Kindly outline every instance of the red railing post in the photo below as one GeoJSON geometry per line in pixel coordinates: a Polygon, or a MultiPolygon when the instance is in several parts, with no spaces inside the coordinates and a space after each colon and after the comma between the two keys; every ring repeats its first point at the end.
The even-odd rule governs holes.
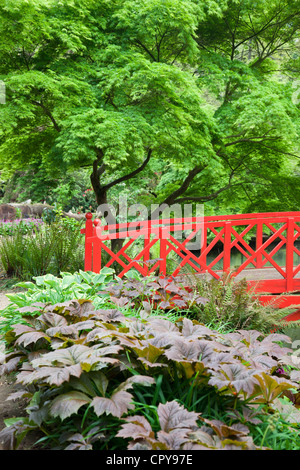
{"type": "Polygon", "coordinates": [[[207,262],[207,256],[206,252],[202,257],[202,253],[204,253],[207,247],[207,227],[205,223],[206,222],[203,222],[203,226],[201,234],[201,238],[202,242],[201,247],[201,261],[205,266],[204,272],[205,270],[206,272],[207,262]]]}
{"type": "Polygon", "coordinates": [[[162,227],[159,228],[160,249],[160,275],[166,276],[166,262],[167,252],[166,247],[167,249],[166,238],[166,230],[162,227]]]}
{"type": "Polygon", "coordinates": [[[144,235],[144,249],[145,249],[143,257],[143,261],[145,264],[146,265],[145,268],[148,274],[149,269],[149,265],[148,263],[150,259],[150,248],[146,249],[150,242],[151,228],[151,224],[149,228],[149,221],[148,221],[140,226],[147,232],[144,235]]]}
{"type": "MultiPolygon", "coordinates": [[[[263,242],[263,221],[260,219],[259,218],[257,222],[256,241],[256,250],[257,250],[262,246],[263,242]]],[[[263,256],[261,251],[257,254],[256,261],[256,268],[263,268],[263,256]]]]}
{"type": "Polygon", "coordinates": [[[287,221],[286,247],[286,291],[289,292],[293,291],[294,283],[293,274],[294,262],[293,264],[294,250],[294,218],[288,218],[287,221]]]}
{"type": "Polygon", "coordinates": [[[230,271],[231,257],[231,223],[226,221],[225,225],[224,242],[224,246],[223,267],[223,271],[228,273],[230,271]]]}
{"type": "Polygon", "coordinates": [[[92,242],[89,241],[89,237],[92,237],[93,233],[93,226],[92,217],[93,217],[92,213],[87,213],[85,217],[86,217],[85,230],[85,262],[84,267],[85,271],[92,271],[93,267],[93,246],[92,242]]]}
{"type": "MultiPolygon", "coordinates": [[[[96,242],[95,244],[94,242],[93,259],[93,271],[98,274],[101,270],[101,255],[102,257],[101,243],[96,242]]],[[[101,235],[102,229],[101,224],[101,220],[96,218],[93,223],[96,229],[96,235],[99,240],[101,240],[101,235]]]]}

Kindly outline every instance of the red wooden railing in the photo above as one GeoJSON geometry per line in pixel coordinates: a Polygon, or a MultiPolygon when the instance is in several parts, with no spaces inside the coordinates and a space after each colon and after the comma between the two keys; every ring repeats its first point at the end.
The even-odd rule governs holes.
{"type": "Polygon", "coordinates": [[[81,232],[85,234],[85,270],[99,272],[102,267],[102,254],[106,252],[105,266],[119,265],[119,276],[123,277],[133,267],[145,276],[157,271],[162,275],[178,276],[186,265],[198,274],[208,274],[218,280],[224,272],[232,271],[232,252],[239,253],[244,257],[232,275],[247,278],[250,286],[255,286],[256,292],[276,294],[300,291],[300,251],[295,244],[300,237],[300,212],[277,213],[245,214],[196,218],[151,220],[102,226],[99,219],[92,220],[92,213],[86,214],[86,226],[81,232]],[[167,272],[167,259],[171,252],[178,254],[178,264],[172,272],[167,272]],[[123,239],[123,245],[116,254],[111,250],[110,241],[114,239],[123,239]],[[189,244],[197,235],[199,241],[199,252],[195,253],[189,250],[189,244]],[[150,263],[150,251],[158,243],[159,258],[150,263]],[[280,263],[274,259],[280,250],[284,250],[284,260],[280,263]],[[181,241],[175,236],[184,230],[189,233],[185,240],[181,241]],[[131,247],[138,242],[140,246],[138,253],[133,256],[131,247]],[[256,242],[254,247],[246,240],[247,236],[256,242]],[[217,245],[219,250],[216,256],[212,256],[217,245]]]}

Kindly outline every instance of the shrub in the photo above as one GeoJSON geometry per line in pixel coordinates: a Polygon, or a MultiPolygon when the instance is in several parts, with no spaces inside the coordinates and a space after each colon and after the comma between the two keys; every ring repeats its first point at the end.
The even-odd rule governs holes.
{"type": "Polygon", "coordinates": [[[174,278],[170,279],[158,276],[153,276],[146,278],[132,277],[129,272],[129,277],[124,279],[117,278],[115,282],[111,283],[106,286],[105,292],[99,292],[102,294],[109,293],[111,300],[118,306],[128,305],[137,309],[143,307],[149,312],[154,308],[158,307],[162,310],[171,309],[182,309],[189,310],[195,305],[205,305],[208,299],[200,296],[196,293],[187,288],[179,281],[174,278]]]}
{"type": "Polygon", "coordinates": [[[79,299],[84,298],[88,300],[93,300],[95,305],[100,306],[104,304],[106,300],[104,297],[99,297],[98,291],[104,288],[106,284],[112,281],[113,277],[113,270],[109,268],[103,268],[100,274],[81,271],[74,273],[62,272],[59,278],[51,274],[34,277],[33,281],[19,282],[15,284],[15,288],[21,288],[26,291],[6,294],[11,303],[1,311],[0,332],[3,335],[7,331],[11,329],[12,325],[20,322],[24,322],[23,316],[32,313],[33,317],[38,310],[41,304],[44,305],[59,303],[74,299],[79,299]]]}
{"type": "Polygon", "coordinates": [[[39,229],[44,223],[42,219],[29,218],[27,219],[16,219],[13,221],[0,221],[0,236],[11,236],[18,232],[19,232],[23,235],[39,229]]]}
{"type": "Polygon", "coordinates": [[[3,238],[0,247],[0,260],[3,267],[8,276],[14,276],[20,279],[30,279],[35,276],[40,276],[49,273],[56,275],[61,271],[76,271],[84,266],[84,241],[80,231],[79,227],[74,231],[74,223],[63,223],[59,222],[49,225],[44,225],[41,230],[34,230],[24,235],[23,230],[19,228],[12,236],[3,238]]]}
{"type": "Polygon", "coordinates": [[[222,334],[194,320],[183,318],[173,322],[144,314],[144,318],[126,318],[119,309],[95,309],[90,301],[79,299],[52,305],[40,305],[36,316],[24,316],[25,324],[14,325],[5,335],[9,347],[0,370],[2,374],[14,372],[23,389],[9,398],[14,399],[22,397],[28,399],[27,416],[7,423],[8,427],[1,431],[0,436],[6,448],[15,449],[29,431],[38,430],[46,436],[45,440],[51,447],[69,449],[144,449],[167,450],[217,449],[233,450],[265,448],[269,438],[266,429],[267,416],[276,413],[284,428],[299,446],[299,436],[295,441],[295,432],[299,433],[299,373],[290,357],[292,350],[280,344],[291,342],[287,336],[276,334],[265,336],[256,330],[222,334]],[[283,413],[281,400],[283,396],[292,413],[283,413]]]}
{"type": "Polygon", "coordinates": [[[195,310],[195,318],[204,323],[215,325],[219,323],[226,325],[227,330],[244,329],[255,329],[267,334],[274,329],[282,332],[285,329],[290,329],[297,326],[298,322],[288,323],[282,319],[294,310],[293,308],[278,309],[277,305],[277,300],[271,301],[265,305],[261,304],[253,289],[249,290],[246,279],[237,280],[230,276],[225,275],[219,280],[197,280],[194,284],[196,292],[200,295],[207,297],[209,301],[199,309],[195,310]]]}
{"type": "Polygon", "coordinates": [[[128,305],[136,309],[142,307],[149,312],[154,307],[163,310],[180,309],[181,314],[198,320],[203,323],[211,325],[215,328],[223,328],[227,331],[238,329],[256,329],[267,334],[274,328],[281,330],[285,328],[292,328],[296,326],[297,322],[287,324],[281,319],[290,312],[290,309],[276,309],[272,303],[263,307],[259,301],[248,288],[246,279],[238,281],[226,275],[220,280],[213,280],[209,281],[192,276],[187,276],[183,278],[163,278],[155,275],[148,279],[141,279],[138,275],[129,279],[120,280],[106,287],[106,292],[109,292],[111,300],[118,306],[128,305]]]}

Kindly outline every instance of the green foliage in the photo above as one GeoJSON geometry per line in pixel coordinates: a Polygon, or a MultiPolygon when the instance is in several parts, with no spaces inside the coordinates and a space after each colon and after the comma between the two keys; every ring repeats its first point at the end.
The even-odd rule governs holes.
{"type": "Polygon", "coordinates": [[[187,274],[185,279],[177,278],[164,279],[158,276],[152,276],[149,280],[132,277],[109,284],[105,289],[105,293],[109,293],[111,301],[117,306],[144,310],[149,313],[156,309],[163,311],[180,311],[181,314],[195,319],[219,330],[232,331],[239,329],[255,329],[267,334],[274,329],[282,330],[286,328],[293,328],[294,324],[288,324],[281,319],[292,311],[276,308],[276,302],[263,306],[248,287],[246,280],[236,281],[232,276],[225,276],[220,280],[212,280],[200,279],[197,275],[187,274]]]}
{"type": "Polygon", "coordinates": [[[84,263],[84,248],[82,235],[80,234],[79,225],[75,222],[63,222],[60,220],[50,225],[44,225],[40,230],[36,230],[23,234],[23,224],[19,224],[14,232],[11,236],[2,238],[0,248],[0,259],[4,269],[9,276],[14,276],[20,279],[30,279],[35,276],[43,275],[50,273],[57,275],[61,271],[76,271],[82,268],[84,263]]]}
{"type": "MultiPolygon", "coordinates": [[[[0,436],[6,448],[16,448],[26,433],[34,429],[46,433],[48,444],[66,448],[76,448],[79,444],[88,449],[114,449],[114,439],[121,438],[120,448],[138,449],[143,448],[164,450],[199,449],[257,449],[250,432],[249,423],[260,423],[277,398],[287,391],[291,399],[296,396],[298,372],[294,370],[283,377],[275,376],[279,367],[290,368],[289,348],[281,347],[278,342],[289,342],[289,337],[274,334],[264,338],[256,331],[242,331],[225,335],[212,330],[197,322],[182,318],[175,323],[149,316],[142,320],[126,318],[118,309],[95,310],[91,302],[84,300],[73,300],[40,308],[37,316],[26,316],[27,324],[17,324],[5,335],[11,348],[2,362],[1,373],[17,372],[17,380],[24,388],[9,399],[26,398],[28,418],[8,422],[8,427],[1,431],[0,436]],[[213,399],[217,405],[219,417],[234,408],[235,413],[223,422],[208,416],[213,399]],[[69,432],[59,441],[56,430],[63,425],[69,432]],[[95,439],[88,439],[90,429],[94,429],[95,439]],[[247,415],[247,425],[241,423],[247,415]]],[[[297,425],[289,424],[286,428],[291,434],[297,425]]],[[[297,418],[299,411],[294,407],[294,413],[297,418]]],[[[261,429],[266,430],[264,423],[261,429]]]]}
{"type": "Polygon", "coordinates": [[[141,180],[143,184],[145,202],[151,203],[196,201],[207,204],[207,211],[218,213],[225,210],[235,212],[297,210],[300,196],[297,189],[299,146],[299,107],[295,98],[296,91],[291,77],[297,77],[299,65],[299,0],[287,0],[255,3],[241,0],[215,1],[133,0],[89,2],[36,2],[20,1],[17,5],[3,0],[0,10],[1,19],[0,78],[6,82],[7,104],[0,109],[0,158],[6,170],[35,170],[32,185],[34,197],[42,198],[42,188],[71,207],[84,207],[84,201],[78,191],[73,197],[74,169],[89,168],[99,182],[99,195],[105,200],[109,191],[109,203],[120,189],[141,194],[141,180]],[[142,165],[150,149],[151,157],[139,174],[142,178],[133,179],[132,172],[142,165]],[[164,172],[161,181],[155,181],[155,172],[164,172]],[[194,176],[184,185],[192,170],[194,176]],[[151,194],[147,191],[151,181],[151,194]]]}
{"type": "Polygon", "coordinates": [[[2,335],[11,329],[13,324],[21,322],[26,322],[23,317],[30,314],[35,315],[41,305],[54,304],[60,303],[74,299],[84,299],[93,300],[94,304],[98,306],[102,305],[104,300],[99,298],[98,291],[104,288],[106,284],[112,281],[113,277],[113,270],[108,268],[103,268],[100,274],[96,274],[91,272],[79,271],[74,273],[62,272],[59,277],[49,274],[42,276],[34,277],[33,281],[21,282],[16,283],[14,287],[24,289],[24,292],[10,293],[6,296],[10,300],[10,304],[1,311],[0,331],[2,335]]]}
{"type": "Polygon", "coordinates": [[[225,325],[227,330],[246,329],[255,329],[267,334],[275,328],[281,331],[287,327],[293,328],[293,324],[287,324],[282,319],[292,311],[289,308],[285,309],[278,309],[276,300],[264,305],[260,303],[253,289],[249,290],[246,279],[242,279],[238,281],[232,277],[225,274],[220,281],[214,280],[200,280],[195,276],[189,275],[190,281],[194,287],[198,295],[208,298],[208,302],[196,310],[194,309],[196,319],[207,324],[214,325],[215,328],[219,324],[225,325]]]}
{"type": "Polygon", "coordinates": [[[13,221],[0,221],[0,236],[7,236],[15,234],[16,232],[20,232],[23,236],[24,235],[37,229],[44,223],[41,219],[28,218],[30,219],[16,219],[13,221]]]}
{"type": "Polygon", "coordinates": [[[92,209],[96,209],[95,193],[91,192],[91,184],[89,176],[86,170],[71,171],[67,173],[63,173],[60,169],[43,168],[43,163],[39,164],[31,164],[22,171],[15,171],[13,175],[7,179],[4,188],[4,195],[2,199],[2,203],[13,202],[22,202],[30,200],[34,203],[42,203],[46,201],[50,206],[60,205],[64,211],[81,212],[86,212],[92,209]]]}

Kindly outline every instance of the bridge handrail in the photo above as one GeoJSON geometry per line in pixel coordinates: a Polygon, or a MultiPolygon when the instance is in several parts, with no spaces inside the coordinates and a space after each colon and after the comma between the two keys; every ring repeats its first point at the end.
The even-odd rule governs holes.
{"type": "Polygon", "coordinates": [[[228,215],[214,216],[173,218],[126,222],[122,223],[101,225],[101,220],[96,218],[92,223],[92,213],[86,214],[86,228],[81,230],[81,233],[86,233],[87,237],[95,236],[104,240],[108,240],[120,238],[125,238],[125,234],[130,238],[130,232],[136,232],[139,228],[139,235],[145,235],[156,234],[160,227],[169,227],[171,231],[188,230],[190,225],[197,225],[199,229],[204,224],[206,229],[212,226],[217,227],[222,226],[224,222],[232,222],[236,225],[242,225],[249,220],[255,221],[264,220],[275,223],[283,222],[291,217],[296,221],[300,221],[300,211],[292,212],[257,213],[228,215]],[[94,224],[95,229],[91,228],[94,224]],[[86,230],[88,225],[90,228],[86,230]]]}
{"type": "Polygon", "coordinates": [[[158,268],[162,275],[166,275],[166,262],[168,255],[171,251],[175,251],[181,260],[172,275],[176,276],[185,264],[189,265],[199,273],[206,272],[216,279],[220,278],[220,271],[228,272],[232,269],[231,260],[231,255],[233,248],[238,249],[245,259],[235,272],[235,276],[248,269],[265,269],[268,262],[274,268],[277,275],[276,279],[263,281],[264,285],[263,289],[267,292],[288,292],[300,290],[300,265],[298,261],[294,267],[294,255],[300,256],[300,251],[295,245],[295,241],[300,238],[300,211],[295,212],[282,212],[227,215],[139,221],[106,225],[101,225],[101,220],[96,218],[93,222],[91,213],[86,214],[86,227],[80,231],[85,235],[85,270],[99,272],[102,264],[102,249],[111,257],[106,264],[109,268],[114,262],[122,267],[121,277],[132,267],[137,268],[141,274],[146,276],[158,268]],[[136,239],[144,235],[143,245],[138,254],[130,255],[126,251],[136,239]],[[201,235],[200,252],[199,256],[192,252],[189,244],[201,229],[201,235]],[[150,250],[157,242],[159,246],[159,258],[154,266],[149,269],[150,250]],[[125,239],[117,254],[112,251],[105,241],[120,239],[125,239]],[[274,260],[274,256],[283,246],[286,251],[284,267],[274,260]],[[209,255],[217,243],[224,247],[212,261],[208,261],[209,255]],[[178,241],[173,233],[179,230],[191,230],[182,242],[178,241]],[[255,247],[251,246],[244,237],[255,229],[255,247]],[[264,234],[264,225],[272,233],[265,239],[264,234]],[[223,258],[223,269],[217,268],[217,263],[223,258]],[[208,237],[208,230],[213,235],[213,239],[208,237]],[[236,227],[245,226],[242,232],[236,227]],[[276,223],[281,227],[275,227],[276,223]]]}

